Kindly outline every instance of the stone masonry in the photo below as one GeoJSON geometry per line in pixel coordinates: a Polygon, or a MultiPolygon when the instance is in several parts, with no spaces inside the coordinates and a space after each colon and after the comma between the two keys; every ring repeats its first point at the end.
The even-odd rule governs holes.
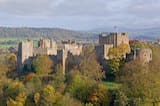
{"type": "Polygon", "coordinates": [[[26,63],[28,66],[32,66],[31,65],[33,58],[39,55],[48,55],[52,57],[56,57],[57,58],[52,58],[54,62],[54,63],[61,64],[62,64],[64,73],[65,73],[65,62],[68,57],[69,59],[68,55],[69,57],[68,53],[72,54],[74,57],[74,55],[79,56],[81,54],[82,50],[82,45],[78,44],[74,41],[68,40],[70,41],[63,41],[62,44],[62,48],[58,49],[57,46],[56,42],[54,40],[50,39],[43,39],[41,38],[38,42],[38,47],[33,47],[33,41],[31,40],[24,41],[20,43],[19,42],[18,51],[17,57],[18,59],[18,71],[22,71],[23,68],[26,63]]]}
{"type": "Polygon", "coordinates": [[[129,54],[127,54],[127,60],[130,61],[134,60],[138,60],[143,63],[148,63],[152,61],[152,50],[149,48],[138,48],[135,50],[131,50],[131,53],[129,54]]]}

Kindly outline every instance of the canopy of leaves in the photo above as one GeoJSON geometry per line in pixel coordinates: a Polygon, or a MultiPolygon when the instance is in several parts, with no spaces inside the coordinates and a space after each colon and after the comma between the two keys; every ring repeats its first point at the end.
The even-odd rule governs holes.
{"type": "Polygon", "coordinates": [[[27,98],[24,92],[20,92],[22,93],[19,93],[15,100],[14,100],[10,98],[7,100],[7,106],[24,106],[26,99],[27,98]]]}
{"type": "Polygon", "coordinates": [[[54,106],[58,105],[60,101],[62,98],[61,94],[55,91],[55,90],[52,86],[48,85],[44,87],[40,92],[40,96],[39,100],[37,104],[39,105],[37,106],[54,106]]]}
{"type": "Polygon", "coordinates": [[[130,45],[132,50],[134,50],[138,48],[141,48],[139,49],[144,48],[148,48],[148,45],[146,43],[142,42],[137,42],[135,43],[134,43],[130,45]]]}
{"type": "Polygon", "coordinates": [[[34,60],[33,61],[33,65],[35,72],[39,75],[45,75],[50,73],[51,71],[52,73],[52,68],[53,64],[51,59],[48,57],[50,56],[42,55],[40,56],[39,56],[34,60]]]}
{"type": "Polygon", "coordinates": [[[129,45],[125,44],[120,44],[119,46],[115,48],[111,48],[109,49],[109,53],[108,54],[110,58],[117,58],[118,56],[118,58],[122,57],[126,55],[126,53],[130,53],[130,49],[129,45]]]}
{"type": "Polygon", "coordinates": [[[82,74],[83,75],[95,80],[97,80],[97,81],[102,79],[103,77],[104,79],[104,72],[103,72],[101,67],[99,63],[97,62],[95,52],[93,48],[91,47],[86,47],[88,48],[84,48],[82,53],[80,57],[81,57],[81,59],[78,69],[82,74]]]}
{"type": "Polygon", "coordinates": [[[88,79],[87,77],[83,76],[84,75],[76,74],[78,75],[74,75],[74,77],[70,80],[68,88],[68,91],[71,95],[72,96],[75,98],[76,98],[81,101],[85,103],[91,92],[94,88],[95,85],[95,81],[94,83],[93,81],[88,79]]]}

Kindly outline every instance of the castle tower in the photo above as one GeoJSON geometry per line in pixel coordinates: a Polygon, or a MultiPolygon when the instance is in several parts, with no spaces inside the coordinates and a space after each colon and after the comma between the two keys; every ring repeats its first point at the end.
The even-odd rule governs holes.
{"type": "Polygon", "coordinates": [[[30,59],[28,58],[33,56],[33,41],[32,40],[29,40],[19,43],[18,48],[17,60],[18,64],[18,71],[22,71],[24,64],[28,64],[28,61],[26,60],[30,59]]]}
{"type": "Polygon", "coordinates": [[[99,44],[101,45],[108,44],[110,44],[108,45],[113,44],[114,47],[116,47],[123,43],[124,44],[130,45],[129,44],[129,34],[127,33],[121,33],[118,32],[114,33],[101,33],[99,36],[99,44]]]}
{"type": "Polygon", "coordinates": [[[122,44],[128,45],[129,48],[129,35],[128,33],[118,32],[113,32],[111,33],[101,33],[99,36],[99,45],[98,45],[94,48],[96,49],[96,53],[98,60],[109,59],[108,55],[110,47],[111,48],[116,48],[122,44]]]}

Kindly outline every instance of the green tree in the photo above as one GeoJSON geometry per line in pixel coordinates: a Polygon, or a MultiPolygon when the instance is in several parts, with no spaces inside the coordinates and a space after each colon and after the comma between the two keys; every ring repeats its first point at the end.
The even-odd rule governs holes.
{"type": "Polygon", "coordinates": [[[43,88],[40,92],[40,96],[39,100],[37,104],[39,105],[37,106],[57,106],[60,102],[61,98],[62,100],[62,95],[60,93],[56,92],[54,88],[52,86],[48,85],[47,86],[43,88]]]}
{"type": "Polygon", "coordinates": [[[106,79],[109,80],[114,81],[118,73],[121,63],[120,64],[121,60],[118,58],[114,58],[109,60],[108,60],[106,64],[105,70],[106,74],[106,79]]]}
{"type": "Polygon", "coordinates": [[[25,92],[25,88],[24,84],[18,81],[9,80],[3,84],[3,90],[2,88],[3,92],[3,100],[6,104],[7,102],[7,101],[10,97],[12,100],[11,101],[16,98],[16,96],[23,92],[25,92]]]}
{"type": "Polygon", "coordinates": [[[19,93],[19,94],[16,98],[15,100],[14,100],[10,98],[7,100],[7,106],[25,106],[25,102],[27,97],[26,96],[24,92],[23,92],[19,93]]]}
{"type": "Polygon", "coordinates": [[[128,99],[126,95],[125,96],[124,92],[119,89],[116,93],[114,101],[114,106],[127,106],[128,104],[128,99]]]}
{"type": "Polygon", "coordinates": [[[83,106],[81,102],[75,99],[68,94],[65,94],[63,97],[63,98],[60,103],[60,106],[83,106]]]}
{"type": "Polygon", "coordinates": [[[110,59],[115,58],[121,58],[125,57],[126,53],[130,53],[130,49],[129,45],[125,44],[120,44],[119,46],[115,48],[114,46],[114,48],[110,48],[109,51],[108,56],[109,54],[110,59]]]}
{"type": "Polygon", "coordinates": [[[154,99],[159,98],[159,90],[157,89],[160,89],[160,83],[159,77],[160,75],[157,69],[155,74],[155,72],[156,71],[149,67],[151,66],[147,64],[142,64],[137,61],[133,61],[135,62],[126,63],[124,67],[119,71],[119,74],[117,80],[121,82],[123,85],[122,90],[128,98],[129,99],[129,103],[130,105],[134,105],[138,106],[142,103],[149,100],[151,103],[151,101],[154,102],[153,98],[154,99]],[[158,92],[158,96],[157,94],[158,92]]]}
{"type": "Polygon", "coordinates": [[[107,88],[102,84],[97,84],[97,85],[94,89],[90,95],[88,99],[88,102],[93,104],[95,106],[109,106],[111,101],[111,97],[109,93],[107,88]]]}
{"type": "Polygon", "coordinates": [[[84,103],[88,101],[87,100],[95,86],[95,84],[94,80],[91,80],[84,76],[79,74],[74,74],[70,80],[70,82],[69,82],[67,90],[70,94],[70,95],[84,103]]]}
{"type": "Polygon", "coordinates": [[[137,42],[135,43],[130,45],[133,50],[135,50],[137,48],[148,48],[148,45],[146,43],[142,42],[137,42]]]}
{"type": "Polygon", "coordinates": [[[10,54],[7,60],[8,67],[10,71],[16,71],[17,63],[17,58],[15,54],[11,54],[11,56],[10,54]]]}
{"type": "Polygon", "coordinates": [[[65,77],[65,76],[63,72],[63,67],[62,66],[58,64],[59,65],[56,65],[55,73],[53,73],[53,84],[56,89],[57,90],[61,92],[65,91],[64,90],[65,84],[64,85],[65,77]]]}
{"type": "Polygon", "coordinates": [[[7,75],[10,79],[11,78],[15,79],[16,78],[18,73],[17,72],[17,58],[15,54],[10,54],[8,57],[6,65],[7,63],[9,71],[8,70],[7,75]]]}
{"type": "Polygon", "coordinates": [[[86,49],[85,47],[80,57],[81,61],[80,59],[80,63],[78,69],[82,74],[83,75],[90,78],[91,79],[93,79],[99,81],[104,78],[104,72],[103,72],[101,67],[99,63],[97,62],[95,52],[93,48],[91,47],[87,47],[86,49]]]}
{"type": "Polygon", "coordinates": [[[26,93],[31,95],[32,93],[40,90],[42,86],[42,84],[41,80],[38,76],[34,75],[36,76],[32,76],[29,80],[30,81],[27,81],[25,85],[27,90],[26,93]]]}
{"type": "Polygon", "coordinates": [[[39,75],[48,75],[51,71],[52,73],[52,69],[53,65],[52,61],[49,56],[44,55],[40,55],[42,56],[38,56],[34,61],[33,59],[33,65],[35,72],[39,75]]]}

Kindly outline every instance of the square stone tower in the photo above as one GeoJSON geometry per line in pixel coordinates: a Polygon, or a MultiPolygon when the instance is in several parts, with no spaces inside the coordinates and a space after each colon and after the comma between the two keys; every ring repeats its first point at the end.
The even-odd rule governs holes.
{"type": "Polygon", "coordinates": [[[26,64],[30,64],[29,59],[29,58],[33,56],[33,41],[32,40],[29,40],[19,43],[18,48],[18,52],[17,57],[18,61],[17,59],[18,65],[18,71],[21,71],[23,69],[23,65],[26,64]]]}
{"type": "Polygon", "coordinates": [[[116,47],[123,43],[124,44],[130,45],[129,44],[129,34],[127,33],[122,33],[124,32],[118,33],[120,32],[115,32],[113,33],[101,33],[99,36],[99,43],[100,45],[109,44],[113,44],[114,47],[116,47]]]}
{"type": "Polygon", "coordinates": [[[129,47],[129,35],[128,33],[118,32],[114,32],[110,33],[103,33],[99,34],[99,43],[95,48],[97,57],[100,62],[101,60],[106,59],[106,60],[109,59],[108,55],[110,47],[111,48],[116,48],[120,45],[123,44],[127,44],[129,47]]]}

